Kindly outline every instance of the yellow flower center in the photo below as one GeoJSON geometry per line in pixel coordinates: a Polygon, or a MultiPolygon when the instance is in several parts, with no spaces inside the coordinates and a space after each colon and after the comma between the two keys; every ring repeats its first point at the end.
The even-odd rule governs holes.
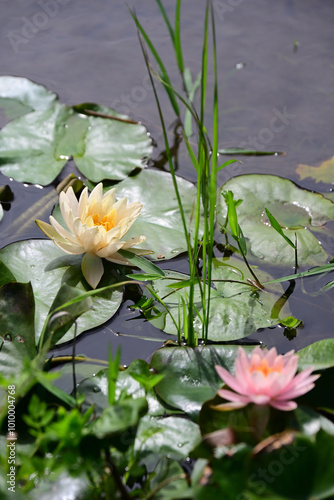
{"type": "Polygon", "coordinates": [[[107,231],[108,231],[114,227],[115,227],[114,221],[114,217],[116,213],[116,210],[112,210],[109,214],[104,216],[101,219],[98,214],[94,215],[92,215],[94,226],[103,226],[103,228],[107,231]]]}
{"type": "Polygon", "coordinates": [[[271,372],[282,372],[283,367],[283,363],[282,361],[276,366],[269,366],[266,358],[263,358],[260,363],[251,365],[250,370],[251,373],[255,371],[261,371],[266,378],[271,372]]]}

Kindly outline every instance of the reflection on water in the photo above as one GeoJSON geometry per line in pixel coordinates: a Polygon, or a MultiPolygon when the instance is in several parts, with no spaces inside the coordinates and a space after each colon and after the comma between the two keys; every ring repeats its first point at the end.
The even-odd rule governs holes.
{"type": "MultiPolygon", "coordinates": [[[[248,2],[241,0],[230,6],[225,2],[214,2],[216,14],[218,47],[220,95],[220,148],[237,147],[284,151],[284,156],[240,157],[243,163],[231,165],[220,173],[218,183],[222,183],[232,176],[244,173],[270,173],[286,177],[309,189],[329,191],[328,185],[317,184],[308,177],[301,182],[296,172],[298,164],[317,165],[334,155],[332,127],[334,115],[333,63],[332,54],[334,38],[334,4],[325,0],[255,0],[248,2]]],[[[61,101],[66,103],[95,102],[109,106],[140,120],[147,126],[157,144],[154,166],[165,169],[162,135],[151,88],[142,58],[134,25],[125,5],[120,1],[58,0],[40,2],[29,0],[2,0],[0,22],[2,37],[0,60],[1,74],[24,76],[43,84],[59,94],[61,101]]],[[[291,312],[305,323],[294,340],[288,340],[278,328],[254,334],[252,338],[259,338],[268,345],[278,345],[281,350],[300,348],[314,340],[332,336],[333,312],[332,291],[325,295],[305,295],[304,288],[314,293],[331,279],[323,277],[308,279],[305,283],[297,282],[291,301],[291,312]]],[[[105,358],[108,344],[123,343],[123,362],[128,362],[140,352],[144,358],[160,344],[113,336],[113,332],[165,338],[147,323],[131,321],[136,314],[124,305],[120,313],[102,330],[84,335],[78,343],[78,351],[105,358]]],[[[53,190],[53,186],[42,189],[10,182],[16,198],[1,223],[1,246],[21,238],[42,237],[32,219],[19,233],[13,234],[14,221],[34,203],[53,190]]],[[[183,0],[182,37],[186,62],[195,78],[200,69],[201,37],[203,22],[203,1],[183,0]]],[[[170,71],[176,75],[175,64],[167,33],[153,0],[132,0],[132,4],[170,71]]],[[[176,136],[174,144],[178,160],[178,173],[192,181],[196,179],[185,149],[176,136]]],[[[162,91],[162,103],[172,139],[175,118],[162,91]]],[[[71,161],[62,174],[62,178],[70,171],[76,172],[71,161]]],[[[207,117],[209,128],[210,112],[210,98],[208,98],[207,117]]],[[[174,2],[165,2],[167,10],[172,11],[174,2]]],[[[184,270],[184,262],[178,259],[177,267],[184,270]]],[[[0,126],[6,124],[6,118],[1,113],[0,126]]],[[[1,175],[1,183],[8,183],[8,179],[1,175]]],[[[164,267],[174,267],[174,263],[164,263],[164,267]]],[[[174,75],[173,83],[182,85],[174,75]]]]}

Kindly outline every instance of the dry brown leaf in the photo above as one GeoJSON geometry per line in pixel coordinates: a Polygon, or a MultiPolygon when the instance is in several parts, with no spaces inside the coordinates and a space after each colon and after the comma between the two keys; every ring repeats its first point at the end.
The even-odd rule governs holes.
{"type": "Polygon", "coordinates": [[[315,167],[307,165],[301,164],[298,165],[296,172],[299,176],[302,181],[305,178],[309,177],[313,178],[316,182],[321,182],[334,184],[334,155],[331,158],[321,163],[319,166],[315,167]]]}

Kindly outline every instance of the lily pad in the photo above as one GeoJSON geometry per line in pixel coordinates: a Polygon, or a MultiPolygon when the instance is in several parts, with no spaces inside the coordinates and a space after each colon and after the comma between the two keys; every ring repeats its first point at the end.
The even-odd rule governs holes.
{"type": "MultiPolygon", "coordinates": [[[[91,290],[81,272],[81,256],[74,256],[65,254],[50,241],[46,240],[28,240],[14,243],[0,250],[0,258],[7,267],[15,276],[17,281],[24,282],[31,282],[35,299],[35,316],[36,342],[38,341],[41,331],[49,310],[62,284],[74,286],[83,291],[91,290]]],[[[112,317],[118,309],[122,300],[122,291],[118,289],[113,289],[92,297],[93,305],[92,309],[82,315],[77,321],[78,329],[77,334],[102,324],[112,317]]],[[[113,272],[113,266],[109,263],[105,263],[108,269],[101,281],[100,287],[106,286],[116,282],[113,272]]],[[[59,342],[67,342],[73,338],[74,328],[72,327],[59,342]]]]}
{"type": "Polygon", "coordinates": [[[10,76],[0,76],[0,108],[4,108],[6,113],[9,118],[15,118],[34,110],[45,110],[51,107],[57,99],[57,95],[49,90],[44,86],[31,81],[25,78],[10,76]]]}
{"type": "MultiPolygon", "coordinates": [[[[213,341],[227,341],[239,339],[249,335],[258,329],[277,325],[290,314],[288,306],[282,298],[284,291],[278,283],[267,285],[263,291],[247,285],[247,279],[252,277],[245,264],[234,257],[229,259],[213,259],[212,279],[216,288],[211,291],[211,297],[209,319],[209,339],[213,341]],[[238,281],[243,283],[229,282],[229,280],[238,281]]],[[[185,280],[189,277],[180,273],[172,272],[166,272],[166,278],[154,281],[152,285],[155,291],[164,301],[177,323],[179,322],[179,301],[182,296],[186,301],[187,288],[182,288],[172,293],[168,285],[175,284],[180,280],[185,280]]],[[[157,307],[161,310],[161,315],[152,319],[152,323],[166,332],[176,335],[177,333],[174,323],[169,315],[157,303],[157,307]]],[[[202,309],[199,288],[196,284],[194,302],[200,314],[202,309]]],[[[270,280],[270,276],[262,270],[256,270],[257,278],[263,283],[270,280]]],[[[200,339],[202,323],[197,315],[194,324],[195,331],[200,339]]]]}
{"type": "Polygon", "coordinates": [[[76,164],[83,174],[94,182],[109,179],[119,180],[123,179],[136,168],[143,168],[145,159],[152,154],[152,142],[145,127],[139,123],[135,122],[107,107],[89,103],[70,107],[59,103],[55,94],[50,93],[43,87],[23,78],[3,77],[0,81],[0,107],[6,106],[12,117],[18,117],[4,127],[0,134],[0,163],[3,173],[19,181],[47,185],[55,179],[71,156],[75,159],[76,164]],[[13,79],[13,87],[11,91],[10,84],[13,79]],[[16,108],[12,109],[14,103],[16,108]]]}
{"type": "MultiPolygon", "coordinates": [[[[104,118],[96,116],[86,116],[86,120],[88,127],[84,139],[84,148],[81,154],[74,154],[74,160],[80,171],[87,177],[94,182],[99,182],[104,179],[122,180],[127,177],[132,170],[144,167],[144,160],[152,154],[152,142],[145,127],[139,123],[129,123],[126,116],[120,114],[109,108],[91,104],[76,106],[75,109],[87,109],[105,116],[104,118]]],[[[84,116],[80,114],[81,120],[84,116]]]]}
{"type": "Polygon", "coordinates": [[[322,182],[330,184],[334,184],[334,156],[333,156],[327,160],[323,161],[319,166],[315,167],[303,164],[299,164],[296,171],[300,178],[302,180],[308,177],[310,177],[317,182],[322,182]]]}
{"type": "Polygon", "coordinates": [[[34,340],[34,298],[32,288],[30,283],[25,284],[21,283],[8,283],[0,287],[0,341],[1,347],[0,352],[1,374],[6,377],[19,374],[24,364],[27,360],[32,361],[35,357],[37,353],[34,340]]]}
{"type": "MultiPolygon", "coordinates": [[[[238,350],[238,346],[228,346],[202,346],[195,348],[183,347],[166,347],[155,352],[151,361],[151,367],[158,373],[166,375],[155,389],[158,395],[166,404],[183,411],[193,418],[196,418],[204,402],[214,397],[218,390],[224,384],[215,369],[215,365],[219,365],[233,372],[234,368],[234,363],[238,350]]],[[[249,346],[246,350],[253,350],[249,346]]]]}
{"type": "Polygon", "coordinates": [[[136,436],[134,448],[139,462],[144,462],[146,466],[150,469],[149,463],[153,462],[152,466],[156,461],[156,456],[166,456],[174,460],[184,460],[192,450],[200,441],[200,434],[199,427],[193,422],[177,416],[169,416],[165,418],[159,418],[147,415],[141,419],[136,436]]]}
{"type": "Polygon", "coordinates": [[[65,132],[64,126],[69,116],[69,107],[56,103],[52,107],[42,111],[34,111],[12,121],[3,128],[0,134],[0,163],[2,172],[18,181],[24,182],[37,183],[44,185],[51,183],[58,175],[69,158],[55,155],[57,144],[65,132]]]}
{"type": "Polygon", "coordinates": [[[300,188],[289,180],[271,175],[263,175],[251,174],[233,178],[223,185],[218,191],[217,220],[222,226],[225,222],[227,213],[226,203],[221,192],[231,190],[234,194],[235,199],[243,199],[237,210],[239,224],[247,241],[247,245],[252,254],[261,259],[275,264],[294,265],[295,258],[294,251],[271,225],[265,211],[266,207],[279,223],[285,235],[294,242],[297,234],[298,262],[306,266],[313,266],[323,264],[329,258],[318,239],[325,230],[323,226],[329,221],[334,219],[334,204],[319,194],[300,188]],[[312,234],[313,230],[317,232],[317,237],[312,234]]]}
{"type": "MultiPolygon", "coordinates": [[[[116,186],[116,195],[118,199],[126,197],[130,203],[140,201],[143,205],[140,216],[126,235],[132,237],[141,234],[146,236],[146,241],[139,246],[154,251],[152,259],[169,259],[187,251],[186,243],[180,214],[171,175],[167,173],[153,170],[143,170],[138,175],[125,179],[116,186]]],[[[192,183],[178,176],[177,181],[187,222],[191,232],[190,220],[192,220],[193,212],[196,199],[196,188],[192,183]]]]}
{"type": "Polygon", "coordinates": [[[315,370],[321,370],[329,368],[334,367],[334,339],[326,339],[314,343],[304,348],[298,352],[299,358],[299,364],[300,368],[305,369],[313,366],[315,370]]]}

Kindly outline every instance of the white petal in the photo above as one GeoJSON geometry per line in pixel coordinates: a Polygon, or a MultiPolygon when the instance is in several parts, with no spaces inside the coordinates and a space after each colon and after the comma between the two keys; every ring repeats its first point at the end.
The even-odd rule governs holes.
{"type": "Polygon", "coordinates": [[[62,241],[62,242],[66,243],[66,240],[62,237],[59,234],[51,225],[43,221],[37,220],[36,221],[36,222],[38,226],[44,233],[47,236],[51,239],[54,240],[62,241]]]}
{"type": "Polygon", "coordinates": [[[81,269],[84,276],[86,280],[93,289],[95,289],[100,281],[104,272],[103,264],[101,259],[94,254],[86,253],[83,257],[81,265],[81,269]]]}
{"type": "Polygon", "coordinates": [[[78,215],[78,201],[75,195],[72,187],[69,187],[66,192],[62,191],[60,194],[59,198],[59,202],[60,206],[64,203],[68,204],[74,215],[76,218],[78,215]]]}
{"type": "Polygon", "coordinates": [[[82,192],[79,199],[78,210],[78,215],[81,220],[85,220],[86,216],[85,215],[85,211],[87,211],[88,203],[88,188],[86,187],[82,192]]]}
{"type": "Polygon", "coordinates": [[[67,253],[76,255],[81,254],[85,252],[85,250],[82,246],[78,245],[73,245],[69,243],[65,243],[54,239],[53,241],[57,247],[58,246],[61,249],[67,253]]]}
{"type": "Polygon", "coordinates": [[[115,253],[123,247],[124,242],[120,242],[119,240],[112,240],[106,247],[102,248],[96,252],[99,257],[103,257],[108,259],[109,260],[113,257],[115,253]]]}
{"type": "Polygon", "coordinates": [[[122,247],[124,250],[132,247],[145,241],[146,241],[146,237],[142,235],[140,236],[139,236],[131,238],[125,242],[124,246],[122,247]]]}
{"type": "Polygon", "coordinates": [[[49,219],[51,223],[51,224],[57,232],[60,235],[68,242],[73,243],[71,244],[77,245],[78,243],[77,239],[68,231],[52,216],[51,215],[49,219]]]}
{"type": "Polygon", "coordinates": [[[103,184],[101,183],[99,183],[92,191],[89,197],[89,203],[91,203],[94,199],[97,201],[101,201],[103,196],[103,184]]]}

